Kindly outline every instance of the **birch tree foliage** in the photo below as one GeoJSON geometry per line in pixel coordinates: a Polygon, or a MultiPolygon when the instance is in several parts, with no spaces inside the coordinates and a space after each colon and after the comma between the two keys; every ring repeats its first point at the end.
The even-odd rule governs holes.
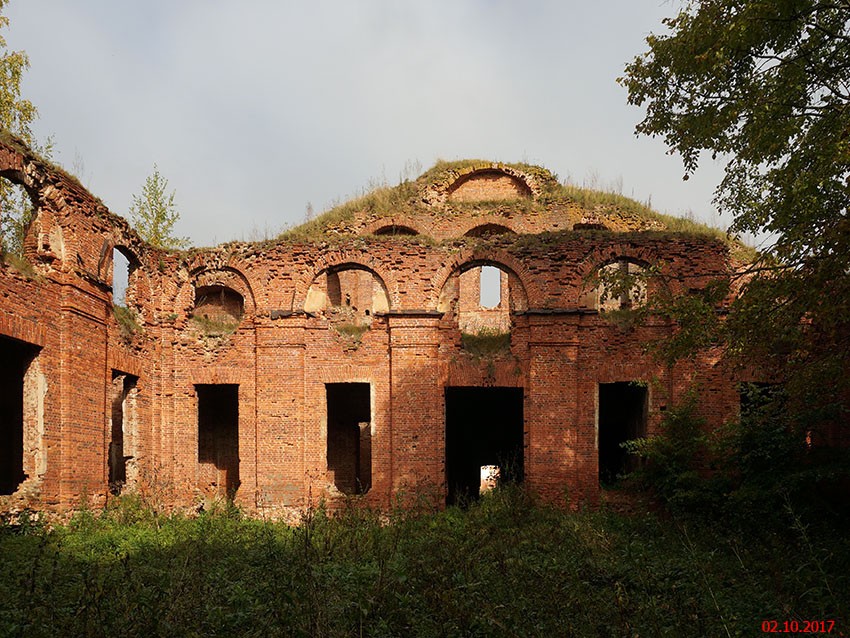
{"type": "Polygon", "coordinates": [[[175,207],[175,191],[168,192],[168,180],[161,175],[155,164],[153,172],[146,180],[140,195],[134,195],[130,209],[130,220],[142,239],[154,247],[171,250],[178,250],[188,247],[189,239],[174,236],[174,226],[179,218],[179,213],[175,207]]]}
{"type": "MultiPolygon", "coordinates": [[[[44,146],[37,145],[30,126],[38,116],[38,111],[31,101],[22,96],[21,87],[22,78],[29,67],[29,59],[25,51],[8,51],[6,40],[0,33],[0,128],[20,138],[31,147],[45,156],[50,156],[50,143],[44,146]]],[[[0,179],[0,253],[9,252],[18,255],[23,253],[23,240],[26,228],[33,214],[32,204],[24,191],[5,179],[0,179]]],[[[10,24],[7,16],[0,14],[0,31],[10,24]]],[[[0,13],[5,7],[9,0],[0,0],[0,13]]]]}

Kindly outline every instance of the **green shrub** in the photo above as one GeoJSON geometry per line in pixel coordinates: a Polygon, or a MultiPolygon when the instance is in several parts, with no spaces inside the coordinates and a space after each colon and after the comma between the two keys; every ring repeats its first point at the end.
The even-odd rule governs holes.
{"type": "Polygon", "coordinates": [[[622,444],[628,453],[638,456],[643,462],[633,478],[648,487],[674,511],[698,511],[715,501],[717,486],[708,471],[708,463],[711,457],[709,440],[704,430],[705,420],[697,414],[696,393],[688,394],[682,403],[666,412],[658,435],[628,441],[622,444]]]}

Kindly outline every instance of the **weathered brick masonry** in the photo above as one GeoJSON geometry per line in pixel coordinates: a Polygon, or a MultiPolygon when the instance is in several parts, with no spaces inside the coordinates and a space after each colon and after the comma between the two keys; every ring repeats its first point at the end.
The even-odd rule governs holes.
{"type": "Polygon", "coordinates": [[[423,493],[440,501],[477,493],[479,466],[499,465],[503,477],[519,479],[545,498],[574,505],[598,500],[600,479],[624,469],[617,442],[656,430],[664,412],[694,386],[711,400],[701,402],[709,423],[716,427],[738,410],[735,379],[711,351],[672,369],[650,358],[643,345],[676,329],[660,319],[634,329],[613,323],[602,312],[592,277],[601,267],[658,268],[675,294],[692,294],[730,269],[727,245],[705,236],[665,233],[661,222],[551,198],[552,176],[538,168],[492,164],[449,167],[407,185],[407,203],[380,213],[366,206],[308,233],[261,244],[234,243],[177,254],[154,250],[63,171],[44,163],[14,139],[0,143],[0,175],[26,187],[38,211],[26,238],[26,265],[0,264],[1,437],[0,507],[67,507],[131,487],[178,506],[229,495],[248,510],[293,508],[324,497],[333,503],[355,492],[376,505],[423,493]],[[126,304],[136,319],[117,321],[113,306],[113,258],[117,250],[130,261],[126,304]],[[481,308],[480,276],[486,266],[498,269],[494,308],[481,308]]]}

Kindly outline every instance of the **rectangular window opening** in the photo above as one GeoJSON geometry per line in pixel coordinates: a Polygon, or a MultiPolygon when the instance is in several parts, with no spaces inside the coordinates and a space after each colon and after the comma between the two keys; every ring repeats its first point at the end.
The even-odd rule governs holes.
{"type": "Polygon", "coordinates": [[[129,259],[123,253],[119,248],[113,248],[113,275],[112,279],[113,299],[113,304],[119,306],[127,306],[127,292],[129,285],[131,266],[129,259]]]}
{"type": "Polygon", "coordinates": [[[0,495],[12,495],[28,477],[24,465],[25,414],[28,402],[35,402],[37,390],[26,387],[25,375],[41,348],[10,338],[0,337],[0,360],[3,364],[0,368],[0,495]]]}
{"type": "Polygon", "coordinates": [[[108,478],[110,491],[114,494],[119,494],[128,480],[128,466],[135,458],[135,444],[136,418],[134,402],[135,398],[135,391],[138,378],[132,375],[113,370],[112,375],[111,398],[111,420],[108,465],[108,478]]]}
{"type": "Polygon", "coordinates": [[[479,307],[487,309],[500,307],[502,300],[502,271],[498,268],[491,266],[484,266],[479,269],[479,307]]]}
{"type": "Polygon", "coordinates": [[[200,467],[199,477],[201,490],[206,493],[233,500],[240,484],[239,471],[239,425],[238,384],[200,384],[195,386],[198,400],[198,460],[200,467]]]}
{"type": "Polygon", "coordinates": [[[326,387],[327,409],[327,462],[328,480],[342,493],[351,495],[364,494],[370,490],[372,477],[371,442],[371,387],[369,383],[327,383],[326,387]]]}
{"type": "Polygon", "coordinates": [[[446,460],[447,504],[462,504],[476,499],[499,483],[510,482],[522,482],[524,475],[524,435],[523,388],[505,387],[447,387],[445,391],[446,411],[446,460]]]}
{"type": "Polygon", "coordinates": [[[645,436],[648,405],[648,391],[647,386],[634,382],[599,383],[598,442],[598,455],[599,481],[602,486],[614,484],[618,479],[636,468],[636,459],[628,454],[620,445],[626,441],[645,436]]]}

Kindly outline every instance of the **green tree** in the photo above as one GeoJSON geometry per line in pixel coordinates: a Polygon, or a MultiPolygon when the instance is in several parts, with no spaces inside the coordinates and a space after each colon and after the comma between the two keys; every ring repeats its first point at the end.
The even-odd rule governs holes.
{"type": "Polygon", "coordinates": [[[174,237],[173,228],[179,217],[179,213],[176,209],[174,201],[175,197],[175,191],[167,192],[168,180],[161,176],[156,165],[154,165],[154,172],[146,179],[141,195],[134,195],[130,211],[130,220],[142,239],[154,247],[172,250],[187,248],[190,240],[184,238],[174,237]]]}
{"type": "Polygon", "coordinates": [[[798,506],[811,507],[830,481],[850,474],[848,454],[817,442],[837,443],[833,436],[846,437],[850,404],[850,230],[850,27],[850,3],[846,0],[688,0],[675,16],[664,21],[668,32],[646,38],[650,49],[628,65],[621,83],[627,88],[630,102],[647,110],[636,132],[664,138],[671,151],[682,155],[687,180],[705,155],[725,161],[725,176],[716,189],[715,203],[730,219],[730,232],[760,234],[765,245],[758,258],[730,279],[721,276],[698,295],[657,296],[639,312],[667,314],[680,328],[658,348],[669,359],[690,356],[704,347],[725,347],[728,361],[760,371],[764,380],[782,381],[783,391],[767,398],[762,410],[742,410],[741,419],[714,442],[720,490],[741,512],[782,510],[789,497],[798,506]],[[730,283],[737,292],[729,304],[730,283]]]}
{"type": "MultiPolygon", "coordinates": [[[[21,81],[25,72],[29,67],[29,59],[24,51],[11,52],[6,49],[7,45],[4,37],[0,36],[0,117],[0,126],[5,131],[12,133],[44,155],[49,155],[50,143],[42,147],[35,143],[31,127],[38,114],[35,106],[21,95],[21,81]]],[[[33,207],[28,197],[23,190],[4,179],[0,179],[0,254],[7,252],[19,255],[23,253],[23,239],[26,228],[33,214],[33,207]]],[[[0,14],[0,29],[9,25],[9,18],[0,14]]],[[[0,0],[0,12],[4,9],[9,0],[0,0]]]]}
{"type": "MultiPolygon", "coordinates": [[[[683,4],[677,16],[664,20],[668,32],[646,38],[650,49],[627,66],[620,83],[626,87],[630,104],[646,107],[645,116],[635,129],[640,134],[663,137],[670,150],[682,154],[686,180],[706,154],[726,161],[725,173],[714,198],[721,212],[731,216],[731,232],[761,234],[767,245],[757,262],[742,275],[743,286],[725,321],[694,322],[694,331],[711,327],[714,334],[694,337],[693,343],[725,343],[729,353],[783,374],[789,386],[789,413],[807,425],[846,419],[846,401],[850,393],[850,268],[847,261],[850,254],[850,62],[850,3],[846,0],[692,0],[683,4]]],[[[706,304],[718,301],[707,294],[706,304]]]]}

